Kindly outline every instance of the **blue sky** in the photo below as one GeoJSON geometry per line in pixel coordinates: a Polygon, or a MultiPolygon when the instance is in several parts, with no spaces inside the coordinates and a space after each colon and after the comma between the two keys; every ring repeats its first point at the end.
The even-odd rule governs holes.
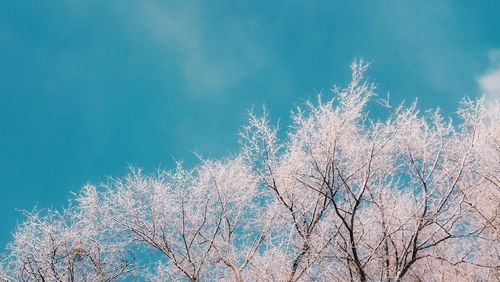
{"type": "Polygon", "coordinates": [[[389,92],[394,101],[418,99],[422,108],[441,106],[444,112],[453,112],[462,96],[498,96],[500,92],[500,1],[168,1],[39,1],[5,0],[0,3],[0,219],[0,245],[5,246],[21,216],[18,210],[31,210],[34,206],[59,208],[66,204],[71,191],[77,191],[86,183],[100,183],[110,176],[124,176],[130,164],[152,171],[157,168],[173,168],[174,160],[184,160],[189,166],[195,162],[194,152],[213,159],[237,150],[237,131],[245,123],[247,110],[265,104],[274,120],[286,126],[290,109],[322,91],[327,92],[333,84],[346,84],[349,78],[349,63],[359,55],[372,62],[368,76],[377,84],[380,95],[389,92]]]}

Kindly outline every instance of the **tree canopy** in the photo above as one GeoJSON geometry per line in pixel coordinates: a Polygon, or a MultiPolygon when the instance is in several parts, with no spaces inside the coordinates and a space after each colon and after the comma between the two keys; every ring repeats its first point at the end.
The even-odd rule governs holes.
{"type": "Polygon", "coordinates": [[[352,81],[344,88],[334,87],[332,94],[319,95],[317,101],[310,101],[294,111],[286,137],[281,139],[265,112],[261,117],[250,113],[249,123],[240,130],[240,152],[220,160],[201,159],[194,169],[186,169],[179,163],[176,169],[149,174],[133,168],[127,177],[112,179],[101,185],[86,185],[64,211],[43,210],[27,213],[26,221],[19,225],[2,263],[0,277],[5,280],[33,281],[108,281],[134,278],[156,281],[173,280],[300,281],[407,281],[500,280],[500,107],[498,101],[464,99],[455,120],[442,116],[439,110],[419,111],[415,103],[408,106],[392,104],[376,95],[374,86],[362,77],[368,66],[361,59],[352,63],[352,81]],[[365,106],[373,100],[387,113],[385,118],[376,120],[369,116],[365,106]]]}

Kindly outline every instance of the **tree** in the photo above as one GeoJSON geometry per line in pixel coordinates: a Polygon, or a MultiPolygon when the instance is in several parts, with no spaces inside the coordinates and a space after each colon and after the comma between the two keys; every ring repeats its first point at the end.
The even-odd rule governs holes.
{"type": "Polygon", "coordinates": [[[200,165],[191,170],[183,169],[180,163],[175,170],[146,175],[136,168],[125,178],[112,180],[101,186],[86,185],[69,209],[61,213],[47,211],[44,217],[38,212],[28,214],[26,222],[19,226],[4,263],[5,275],[15,280],[82,280],[103,281],[140,276],[152,280],[184,280],[289,281],[310,280],[333,281],[387,281],[500,280],[500,107],[498,102],[464,100],[458,114],[460,121],[445,119],[437,109],[420,114],[416,105],[394,107],[388,101],[375,97],[375,87],[364,80],[363,75],[368,66],[360,59],[352,64],[352,82],[344,89],[334,88],[334,95],[328,99],[320,95],[316,103],[309,102],[292,115],[292,125],[285,140],[279,140],[277,127],[271,126],[266,113],[261,117],[251,114],[249,124],[241,129],[241,152],[220,161],[200,159],[200,165]],[[387,113],[385,120],[372,120],[364,108],[374,98],[387,113]]]}
{"type": "Polygon", "coordinates": [[[108,222],[103,217],[99,209],[88,209],[89,205],[94,206],[92,202],[96,200],[96,194],[92,194],[92,190],[85,187],[79,196],[77,206],[68,208],[61,213],[49,210],[27,213],[27,220],[20,225],[14,236],[14,241],[9,244],[10,253],[6,263],[7,274],[5,280],[30,281],[111,281],[122,275],[135,270],[134,264],[135,256],[133,252],[127,250],[122,242],[113,238],[112,230],[106,228],[108,222]]]}

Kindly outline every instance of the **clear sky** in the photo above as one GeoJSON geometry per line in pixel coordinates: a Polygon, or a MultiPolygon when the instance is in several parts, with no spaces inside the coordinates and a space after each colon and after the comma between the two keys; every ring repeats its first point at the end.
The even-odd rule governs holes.
{"type": "Polygon", "coordinates": [[[290,109],[322,91],[327,92],[333,84],[345,85],[349,78],[349,63],[359,55],[373,63],[368,77],[376,83],[381,94],[389,92],[395,101],[418,99],[423,108],[440,106],[446,112],[453,112],[462,96],[498,95],[500,90],[500,1],[374,1],[127,1],[95,1],[85,0],[47,1],[1,0],[0,9],[0,247],[8,242],[17,222],[23,219],[19,210],[31,210],[34,206],[60,208],[66,204],[71,191],[77,191],[86,183],[100,183],[110,176],[124,176],[130,164],[152,171],[157,168],[173,168],[174,160],[184,160],[190,166],[194,161],[193,151],[210,158],[222,157],[237,150],[237,131],[245,123],[247,110],[266,104],[272,118],[285,126],[290,109]]]}

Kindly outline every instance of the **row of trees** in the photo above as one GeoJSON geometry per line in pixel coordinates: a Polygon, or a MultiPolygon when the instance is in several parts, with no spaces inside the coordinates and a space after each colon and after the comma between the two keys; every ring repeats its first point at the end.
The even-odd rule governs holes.
{"type": "Polygon", "coordinates": [[[291,281],[306,280],[337,281],[440,281],[457,279],[500,281],[500,108],[498,104],[486,105],[483,100],[465,100],[458,112],[460,121],[445,120],[437,110],[419,113],[415,105],[392,107],[387,100],[376,100],[388,112],[386,120],[370,120],[365,109],[367,103],[374,95],[374,87],[362,78],[367,65],[358,60],[352,64],[352,82],[344,89],[335,89],[332,98],[319,97],[316,103],[308,103],[292,115],[292,125],[285,140],[279,140],[277,127],[271,126],[265,113],[261,118],[251,114],[248,125],[241,130],[241,153],[222,160],[201,160],[199,166],[187,171],[179,164],[177,169],[149,175],[135,169],[127,176],[100,186],[86,185],[65,211],[39,211],[30,213],[14,234],[0,271],[3,280],[40,281],[107,281],[133,278],[158,281],[171,280],[291,281]]]}

